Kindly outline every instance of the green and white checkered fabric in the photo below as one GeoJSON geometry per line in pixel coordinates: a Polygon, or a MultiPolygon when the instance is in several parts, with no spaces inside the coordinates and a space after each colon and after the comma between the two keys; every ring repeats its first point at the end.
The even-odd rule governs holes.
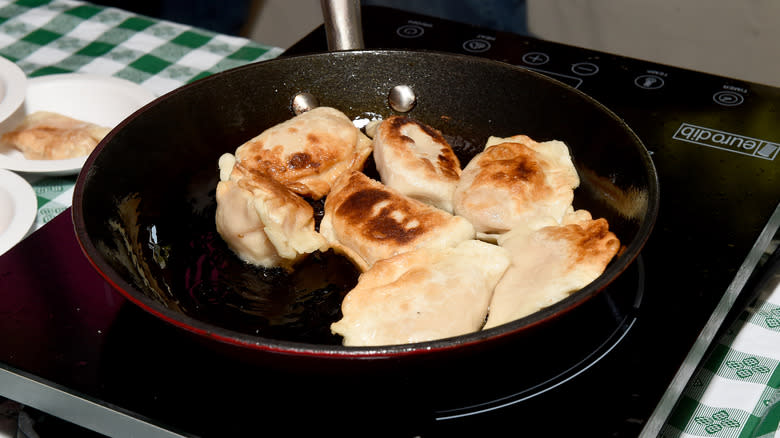
{"type": "Polygon", "coordinates": [[[244,38],[223,35],[174,23],[141,16],[124,11],[71,0],[20,0],[12,2],[0,0],[0,54],[16,63],[30,76],[70,72],[79,72],[117,76],[138,83],[159,95],[211,74],[251,62],[273,58],[281,53],[281,49],[258,44],[244,38]]]}
{"type": "Polygon", "coordinates": [[[32,185],[37,197],[38,211],[34,224],[31,228],[30,233],[38,229],[71,206],[76,176],[55,176],[25,175],[27,181],[32,185]]]}
{"type": "MultiPolygon", "coordinates": [[[[72,0],[0,0],[0,54],[14,62],[30,77],[52,74],[77,72],[120,77],[139,84],[158,95],[164,94],[180,86],[212,74],[252,62],[275,58],[282,52],[280,48],[262,45],[243,38],[224,35],[184,25],[142,16],[125,11],[72,0]]],[[[38,194],[38,216],[32,230],[36,230],[71,205],[71,199],[76,176],[54,177],[24,175],[38,194]]]]}
{"type": "Polygon", "coordinates": [[[753,307],[746,310],[715,347],[712,353],[698,370],[686,388],[662,433],[662,437],[732,437],[737,438],[780,437],[780,273],[769,280],[763,285],[764,292],[753,307]]]}

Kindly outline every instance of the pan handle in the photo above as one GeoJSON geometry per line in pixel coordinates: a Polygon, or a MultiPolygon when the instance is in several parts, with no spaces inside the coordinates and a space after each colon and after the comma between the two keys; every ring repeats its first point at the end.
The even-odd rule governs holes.
{"type": "Polygon", "coordinates": [[[364,48],[364,43],[362,31],[360,0],[321,0],[321,4],[325,27],[329,51],[351,50],[364,48]]]}

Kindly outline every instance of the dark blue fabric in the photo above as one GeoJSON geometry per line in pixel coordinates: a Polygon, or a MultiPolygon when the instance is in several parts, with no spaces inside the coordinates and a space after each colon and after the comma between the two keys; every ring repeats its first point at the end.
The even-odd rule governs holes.
{"type": "Polygon", "coordinates": [[[96,4],[115,7],[139,14],[180,23],[213,31],[219,33],[231,35],[239,35],[248,18],[252,1],[248,0],[90,0],[96,4]]]}
{"type": "Polygon", "coordinates": [[[362,5],[384,6],[421,14],[498,30],[522,34],[527,34],[526,0],[427,0],[423,1],[417,0],[362,0],[362,5]]]}
{"type": "MultiPolygon", "coordinates": [[[[231,35],[239,35],[249,16],[252,0],[92,0],[97,4],[116,7],[152,17],[164,19],[231,35]]],[[[526,0],[362,0],[363,5],[384,6],[411,12],[508,32],[527,34],[526,0]]],[[[319,8],[319,1],[309,0],[319,8]]]]}

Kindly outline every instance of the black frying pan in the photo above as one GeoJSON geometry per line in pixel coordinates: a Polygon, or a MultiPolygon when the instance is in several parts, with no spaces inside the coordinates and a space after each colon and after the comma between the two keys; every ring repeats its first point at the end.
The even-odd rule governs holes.
{"type": "MultiPolygon", "coordinates": [[[[216,74],[163,95],[122,122],[95,149],[77,180],[72,211],[76,234],[84,252],[101,275],[125,297],[148,312],[207,341],[270,357],[346,360],[427,357],[485,347],[495,342],[511,342],[513,337],[560,317],[607,287],[634,261],[651,232],[658,210],[658,180],[648,152],[626,123],[593,99],[575,89],[531,71],[495,61],[457,55],[417,51],[367,50],[334,52],[264,61],[216,74]],[[214,220],[218,157],[272,126],[293,116],[293,98],[303,91],[316,97],[320,105],[336,107],[354,119],[397,114],[388,104],[388,92],[396,85],[410,85],[418,99],[408,116],[438,128],[447,136],[464,166],[482,148],[488,136],[528,135],[538,141],[557,139],[567,142],[583,183],[575,192],[575,205],[606,219],[625,247],[597,280],[559,303],[527,317],[489,330],[425,343],[377,347],[342,347],[339,337],[330,333],[329,324],[338,319],[341,298],[356,282],[357,272],[346,260],[331,253],[315,254],[291,274],[248,266],[231,253],[215,231],[214,220]]],[[[376,178],[370,161],[365,171],[376,178]]]]}

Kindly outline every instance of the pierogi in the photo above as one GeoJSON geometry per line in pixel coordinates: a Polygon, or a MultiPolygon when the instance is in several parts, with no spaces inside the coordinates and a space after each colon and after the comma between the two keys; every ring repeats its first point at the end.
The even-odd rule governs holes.
{"type": "Polygon", "coordinates": [[[2,135],[2,142],[11,146],[21,151],[27,160],[56,160],[69,159],[89,155],[103,138],[110,132],[110,128],[100,126],[93,123],[78,120],[58,113],[46,111],[37,111],[26,116],[21,123],[12,130],[2,135]]]}
{"type": "Polygon", "coordinates": [[[238,171],[239,166],[231,154],[225,154],[219,159],[220,177],[216,191],[217,208],[216,213],[216,228],[219,234],[237,256],[246,262],[263,267],[281,267],[289,270],[306,255],[318,250],[327,249],[327,242],[315,229],[313,210],[309,203],[280,183],[263,174],[253,174],[251,178],[245,178],[246,172],[238,171]]]}
{"type": "Polygon", "coordinates": [[[579,184],[579,179],[566,145],[561,141],[536,142],[523,134],[503,139],[490,137],[484,150],[478,154],[466,165],[454,194],[454,213],[466,218],[473,224],[480,238],[489,241],[494,241],[499,235],[520,227],[533,230],[552,219],[559,223],[572,204],[574,195],[573,191],[579,184]]]}
{"type": "Polygon", "coordinates": [[[366,271],[376,262],[404,252],[425,247],[434,248],[452,247],[465,240],[474,239],[475,233],[474,228],[467,220],[403,195],[358,171],[350,171],[337,180],[325,202],[324,215],[320,225],[320,231],[333,249],[344,254],[362,271],[366,271]]]}
{"type": "Polygon", "coordinates": [[[521,227],[500,236],[498,244],[509,251],[511,264],[494,291],[485,328],[491,328],[521,318],[559,301],[598,278],[621,247],[618,238],[609,230],[607,221],[602,218],[593,220],[587,210],[578,210],[565,216],[560,225],[551,220],[550,225],[534,230],[521,227]]]}
{"type": "Polygon", "coordinates": [[[366,346],[401,344],[434,340],[478,331],[484,323],[493,289],[509,265],[509,257],[506,250],[498,246],[475,240],[467,240],[452,248],[424,248],[404,253],[378,262],[360,276],[358,283],[345,297],[342,304],[343,318],[330,326],[332,331],[343,336],[345,345],[366,346]]]}
{"type": "Polygon", "coordinates": [[[485,147],[461,171],[460,162],[440,131],[407,117],[393,116],[366,127],[374,142],[357,129],[345,115],[334,108],[317,108],[271,128],[219,159],[220,179],[217,188],[216,229],[240,259],[259,266],[292,269],[308,254],[331,249],[347,257],[361,273],[357,284],[342,300],[342,318],[331,325],[332,332],[341,335],[345,346],[387,345],[429,341],[495,327],[528,315],[561,300],[598,278],[621,246],[605,219],[593,219],[588,211],[573,209],[574,190],[581,183],[566,144],[559,141],[538,142],[524,135],[488,138],[485,147]],[[361,171],[371,151],[381,183],[361,171]],[[324,199],[322,218],[317,228],[314,209],[304,198],[324,199]]]}
{"type": "Polygon", "coordinates": [[[392,116],[381,122],[376,129],[373,139],[373,155],[382,183],[402,194],[442,209],[450,213],[453,212],[452,198],[461,174],[460,163],[452,148],[439,131],[427,125],[406,117],[392,116]]]}
{"type": "Polygon", "coordinates": [[[236,159],[246,173],[267,175],[296,193],[314,199],[320,199],[328,193],[333,182],[344,172],[350,170],[360,170],[371,153],[371,140],[357,128],[347,116],[340,111],[329,107],[318,107],[272,127],[238,147],[235,152],[236,159]]]}

